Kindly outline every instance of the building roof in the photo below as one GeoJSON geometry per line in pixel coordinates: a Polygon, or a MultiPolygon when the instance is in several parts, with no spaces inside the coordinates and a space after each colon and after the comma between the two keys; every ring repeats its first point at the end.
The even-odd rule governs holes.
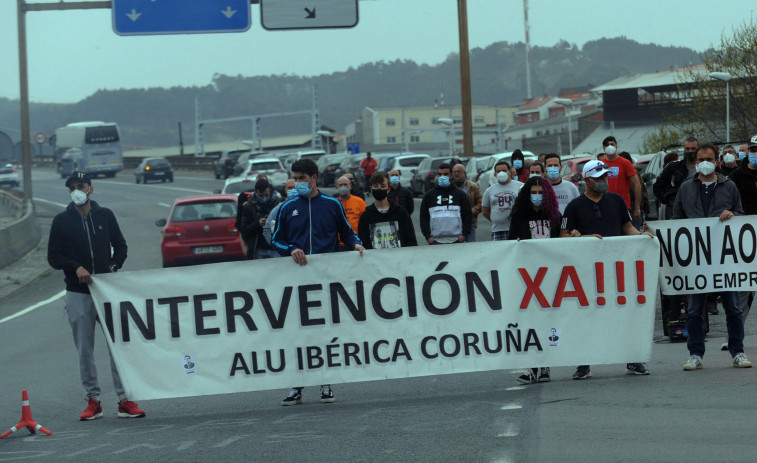
{"type": "Polygon", "coordinates": [[[617,140],[619,150],[623,151],[627,151],[632,154],[645,154],[640,152],[643,142],[644,136],[649,133],[658,129],[659,124],[635,124],[616,122],[613,128],[610,122],[605,122],[598,127],[578,145],[574,147],[572,154],[585,154],[595,155],[602,150],[602,142],[606,136],[613,135],[617,140]]]}
{"type": "Polygon", "coordinates": [[[703,64],[691,67],[668,71],[622,76],[591,89],[592,92],[599,92],[615,90],[669,86],[693,82],[684,71],[689,70],[703,75],[708,72],[703,64]]]}
{"type": "Polygon", "coordinates": [[[535,97],[525,101],[524,104],[519,107],[516,114],[524,112],[528,112],[537,109],[542,106],[552,101],[557,97],[545,95],[541,97],[535,97]]]}

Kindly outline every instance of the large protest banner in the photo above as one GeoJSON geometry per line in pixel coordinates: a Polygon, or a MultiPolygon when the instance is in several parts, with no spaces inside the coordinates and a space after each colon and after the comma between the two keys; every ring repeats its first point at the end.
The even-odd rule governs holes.
{"type": "Polygon", "coordinates": [[[477,243],[368,251],[309,256],[309,264],[301,267],[288,258],[97,275],[91,288],[106,336],[129,397],[138,400],[239,392],[312,385],[540,366],[566,366],[649,361],[651,353],[659,251],[657,240],[645,237],[583,238],[477,243]]]}
{"type": "Polygon", "coordinates": [[[659,221],[649,224],[651,230],[657,237],[660,243],[659,267],[659,284],[663,294],[693,294],[726,291],[757,291],[757,234],[755,230],[757,223],[753,216],[737,216],[721,223],[718,218],[707,218],[659,221]]]}

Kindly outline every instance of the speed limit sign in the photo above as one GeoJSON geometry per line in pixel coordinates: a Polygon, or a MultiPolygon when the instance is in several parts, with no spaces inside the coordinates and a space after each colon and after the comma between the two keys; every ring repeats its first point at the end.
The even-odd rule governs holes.
{"type": "Polygon", "coordinates": [[[37,132],[34,136],[34,140],[37,144],[41,145],[45,143],[47,141],[47,137],[45,133],[41,132],[37,132]]]}

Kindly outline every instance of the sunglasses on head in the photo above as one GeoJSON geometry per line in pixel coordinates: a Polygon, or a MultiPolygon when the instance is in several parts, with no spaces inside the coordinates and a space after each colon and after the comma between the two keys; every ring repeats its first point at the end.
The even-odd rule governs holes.
{"type": "Polygon", "coordinates": [[[585,176],[590,174],[594,172],[600,172],[609,168],[606,164],[602,163],[603,164],[598,164],[592,168],[587,171],[585,176]]]}

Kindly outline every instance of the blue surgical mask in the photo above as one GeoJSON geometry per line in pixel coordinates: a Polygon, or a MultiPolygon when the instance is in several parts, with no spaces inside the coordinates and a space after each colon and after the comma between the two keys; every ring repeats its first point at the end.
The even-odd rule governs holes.
{"type": "Polygon", "coordinates": [[[543,195],[541,194],[531,194],[531,202],[534,206],[538,207],[542,205],[543,201],[543,195]]]}
{"type": "Polygon", "coordinates": [[[753,167],[757,167],[757,153],[751,152],[748,155],[749,162],[753,167]]]}
{"type": "Polygon", "coordinates": [[[547,177],[551,180],[555,180],[559,178],[559,176],[560,168],[558,167],[553,166],[551,167],[547,167],[546,169],[547,177]]]}
{"type": "Polygon", "coordinates": [[[522,168],[523,166],[523,161],[521,160],[514,160],[513,163],[513,167],[517,170],[522,168]]]}
{"type": "Polygon", "coordinates": [[[296,189],[292,189],[287,191],[287,199],[292,199],[298,197],[299,195],[298,191],[296,189]]]}
{"type": "Polygon", "coordinates": [[[389,178],[391,186],[392,185],[396,185],[400,183],[400,177],[398,176],[390,176],[389,178]]]}
{"type": "Polygon", "coordinates": [[[449,187],[450,183],[450,178],[447,176],[440,176],[437,180],[439,186],[443,188],[449,187]]]}
{"type": "Polygon", "coordinates": [[[743,152],[739,151],[738,154],[738,159],[741,160],[746,158],[747,157],[746,152],[743,152]]]}
{"type": "Polygon", "coordinates": [[[305,197],[309,196],[312,190],[309,185],[309,182],[295,182],[295,191],[296,189],[298,195],[301,196],[305,197]]]}

